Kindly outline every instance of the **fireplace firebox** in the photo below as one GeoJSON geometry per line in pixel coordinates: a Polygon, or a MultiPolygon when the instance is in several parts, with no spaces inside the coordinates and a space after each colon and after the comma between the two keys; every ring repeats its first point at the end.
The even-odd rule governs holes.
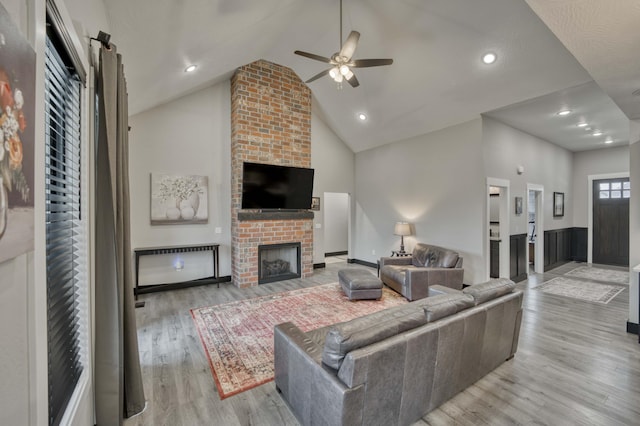
{"type": "Polygon", "coordinates": [[[258,283],[262,284],[301,277],[301,245],[298,241],[297,243],[291,243],[260,245],[258,247],[258,283]]]}

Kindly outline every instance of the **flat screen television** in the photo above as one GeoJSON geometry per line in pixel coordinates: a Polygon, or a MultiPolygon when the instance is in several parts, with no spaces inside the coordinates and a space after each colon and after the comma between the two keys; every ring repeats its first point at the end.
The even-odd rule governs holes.
{"type": "Polygon", "coordinates": [[[243,167],[242,196],[242,209],[283,210],[297,210],[310,209],[313,189],[314,169],[244,162],[243,167]]]}

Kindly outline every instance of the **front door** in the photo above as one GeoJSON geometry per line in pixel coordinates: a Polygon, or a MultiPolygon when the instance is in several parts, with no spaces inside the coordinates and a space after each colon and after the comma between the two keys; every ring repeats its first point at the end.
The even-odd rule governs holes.
{"type": "Polygon", "coordinates": [[[594,180],[593,185],[593,254],[592,259],[593,263],[602,264],[628,266],[629,262],[629,209],[630,187],[629,178],[617,178],[613,179],[594,180]]]}

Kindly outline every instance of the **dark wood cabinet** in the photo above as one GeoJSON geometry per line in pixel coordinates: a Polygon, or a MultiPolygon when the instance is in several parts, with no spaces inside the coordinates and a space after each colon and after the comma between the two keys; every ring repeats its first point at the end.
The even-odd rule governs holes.
{"type": "Polygon", "coordinates": [[[527,278],[527,273],[528,263],[526,255],[527,234],[510,235],[510,279],[517,283],[527,278]]]}
{"type": "Polygon", "coordinates": [[[490,240],[490,278],[499,278],[499,271],[500,249],[500,240],[490,240]]]}

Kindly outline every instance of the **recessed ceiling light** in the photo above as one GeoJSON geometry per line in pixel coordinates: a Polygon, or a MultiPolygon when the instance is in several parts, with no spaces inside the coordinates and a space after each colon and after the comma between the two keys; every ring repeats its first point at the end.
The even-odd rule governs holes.
{"type": "Polygon", "coordinates": [[[582,123],[577,124],[577,127],[584,127],[588,126],[588,123],[584,122],[580,122],[582,123]]]}
{"type": "Polygon", "coordinates": [[[358,117],[361,121],[365,121],[367,119],[367,115],[363,113],[359,113],[358,116],[358,117]]]}
{"type": "Polygon", "coordinates": [[[565,109],[560,111],[556,114],[560,116],[565,116],[571,113],[572,111],[568,109],[565,109]]]}
{"type": "Polygon", "coordinates": [[[489,52],[482,56],[482,62],[486,64],[492,64],[497,60],[497,56],[495,53],[489,52]]]}
{"type": "Polygon", "coordinates": [[[610,144],[614,141],[609,137],[605,140],[605,144],[610,144]]]}
{"type": "Polygon", "coordinates": [[[197,68],[197,65],[189,65],[184,71],[188,73],[194,72],[197,68]]]}
{"type": "Polygon", "coordinates": [[[597,130],[596,131],[595,130],[593,134],[592,132],[592,135],[598,137],[596,136],[601,136],[603,133],[601,131],[597,130]]]}

